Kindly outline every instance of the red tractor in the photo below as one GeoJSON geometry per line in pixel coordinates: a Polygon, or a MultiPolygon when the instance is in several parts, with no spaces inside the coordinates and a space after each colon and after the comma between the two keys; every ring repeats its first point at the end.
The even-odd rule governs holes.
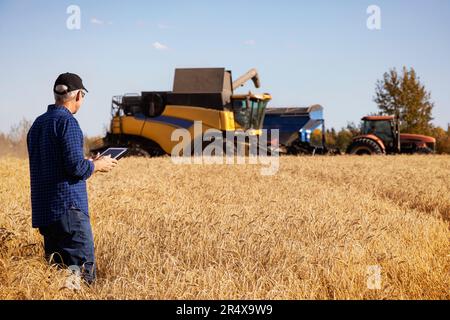
{"type": "Polygon", "coordinates": [[[347,154],[360,155],[404,154],[430,154],[435,153],[436,139],[428,136],[413,134],[400,134],[399,122],[395,116],[367,116],[362,119],[363,122],[361,135],[353,138],[352,142],[347,149],[347,154]]]}

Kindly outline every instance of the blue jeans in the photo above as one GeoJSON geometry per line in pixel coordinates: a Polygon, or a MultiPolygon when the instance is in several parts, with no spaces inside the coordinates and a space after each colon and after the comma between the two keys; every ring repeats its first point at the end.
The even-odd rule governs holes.
{"type": "Polygon", "coordinates": [[[40,232],[44,238],[44,243],[45,253],[47,261],[68,267],[75,266],[79,267],[81,272],[81,277],[89,284],[93,283],[96,276],[96,272],[93,235],[89,217],[81,211],[72,207],[66,214],[63,214],[60,220],[48,226],[39,228],[40,232]]]}

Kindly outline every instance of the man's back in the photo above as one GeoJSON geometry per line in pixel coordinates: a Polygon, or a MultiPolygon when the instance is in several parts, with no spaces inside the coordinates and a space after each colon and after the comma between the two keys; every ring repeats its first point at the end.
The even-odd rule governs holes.
{"type": "Polygon", "coordinates": [[[60,219],[61,215],[73,207],[80,210],[88,216],[88,202],[85,182],[92,174],[95,166],[89,161],[84,159],[83,150],[83,135],[77,121],[68,109],[63,106],[50,105],[46,113],[37,118],[30,130],[27,137],[30,166],[32,209],[32,217],[33,227],[37,228],[46,226],[60,219]]]}

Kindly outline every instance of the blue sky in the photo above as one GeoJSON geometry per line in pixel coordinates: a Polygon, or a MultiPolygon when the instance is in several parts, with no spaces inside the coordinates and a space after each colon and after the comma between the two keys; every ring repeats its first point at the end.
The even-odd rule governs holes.
{"type": "MultiPolygon", "coordinates": [[[[174,69],[178,67],[225,67],[232,70],[235,78],[254,66],[261,72],[262,91],[273,94],[272,106],[304,106],[317,103],[324,105],[327,126],[339,128],[351,121],[356,122],[365,114],[377,111],[373,98],[376,81],[391,67],[413,66],[429,90],[436,105],[434,112],[435,124],[446,127],[450,119],[450,0],[412,0],[272,1],[241,0],[215,1],[75,1],[0,0],[0,131],[6,131],[23,118],[32,120],[46,110],[46,106],[52,102],[52,86],[58,74],[69,71],[80,74],[90,92],[82,109],[77,116],[84,132],[89,135],[101,135],[108,124],[110,116],[110,101],[112,96],[129,92],[171,89],[174,69]],[[367,7],[374,4],[381,8],[381,31],[371,31],[366,27],[367,7]],[[81,30],[66,29],[67,7],[73,4],[81,8],[81,30]]],[[[250,85],[241,91],[251,90],[250,85]]]]}

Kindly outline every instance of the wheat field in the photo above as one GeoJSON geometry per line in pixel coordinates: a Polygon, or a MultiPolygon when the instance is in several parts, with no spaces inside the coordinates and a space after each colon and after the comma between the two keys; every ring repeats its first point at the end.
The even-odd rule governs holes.
{"type": "Polygon", "coordinates": [[[31,226],[28,163],[26,159],[0,158],[0,299],[450,299],[449,228],[450,214],[450,156],[355,157],[282,157],[279,172],[273,176],[262,176],[258,165],[173,165],[169,158],[129,158],[121,160],[118,168],[110,174],[98,174],[89,179],[88,188],[98,267],[98,280],[93,287],[82,286],[81,291],[64,288],[68,272],[45,264],[41,236],[31,226]],[[376,289],[368,287],[370,266],[377,266],[381,272],[381,287],[376,289]]]}

